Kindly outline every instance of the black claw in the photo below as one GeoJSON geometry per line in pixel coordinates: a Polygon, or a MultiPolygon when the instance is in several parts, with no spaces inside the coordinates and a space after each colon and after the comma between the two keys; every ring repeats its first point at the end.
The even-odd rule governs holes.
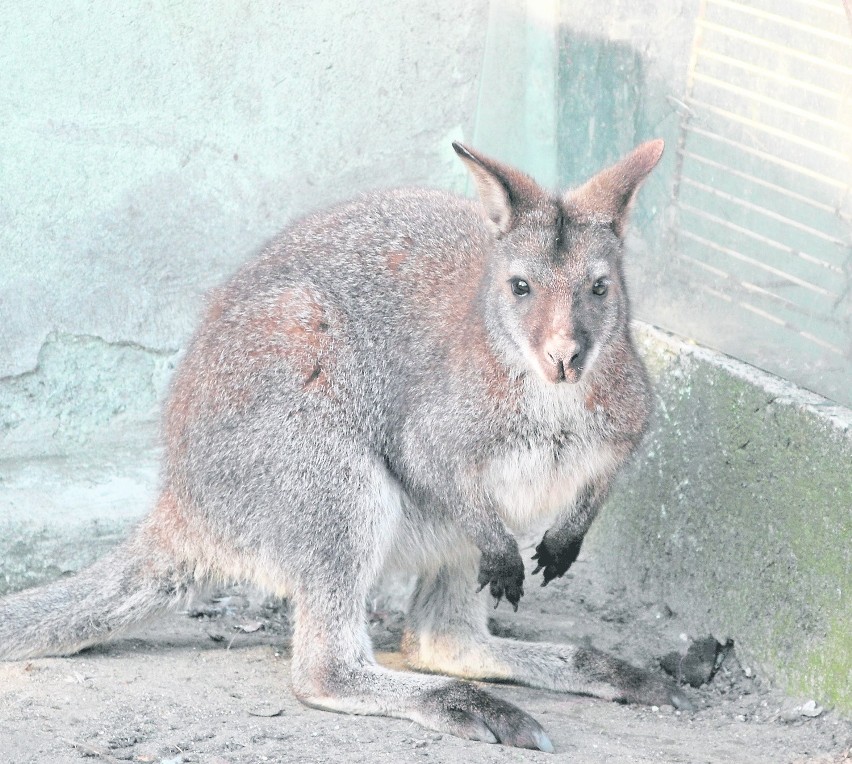
{"type": "Polygon", "coordinates": [[[479,592],[488,584],[491,595],[495,598],[495,609],[504,597],[517,610],[518,603],[523,593],[524,567],[516,543],[510,550],[499,554],[483,552],[481,560],[478,581],[480,585],[479,592]]]}
{"type": "Polygon", "coordinates": [[[556,542],[546,533],[540,544],[536,547],[536,551],[532,558],[538,563],[532,575],[542,572],[543,580],[541,586],[545,586],[551,581],[564,575],[577,558],[582,544],[582,539],[572,539],[567,542],[556,542]]]}

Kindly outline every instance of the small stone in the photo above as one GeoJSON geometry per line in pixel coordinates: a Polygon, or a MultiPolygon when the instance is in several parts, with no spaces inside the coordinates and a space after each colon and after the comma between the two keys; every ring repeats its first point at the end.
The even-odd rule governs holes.
{"type": "Polygon", "coordinates": [[[262,706],[247,710],[250,716],[261,717],[273,717],[280,716],[283,712],[282,708],[274,706],[262,706]]]}
{"type": "Polygon", "coordinates": [[[744,715],[740,714],[735,717],[737,721],[744,722],[746,721],[746,717],[744,715]]]}
{"type": "Polygon", "coordinates": [[[658,706],[656,705],[652,705],[651,708],[652,712],[656,713],[660,710],[658,706]]]}
{"type": "Polygon", "coordinates": [[[257,631],[265,629],[265,623],[258,621],[253,621],[245,623],[234,625],[234,630],[244,633],[253,633],[257,631]]]}
{"type": "Polygon", "coordinates": [[[822,706],[818,706],[815,700],[811,699],[802,705],[799,709],[802,716],[813,718],[820,716],[824,710],[822,706]]]}

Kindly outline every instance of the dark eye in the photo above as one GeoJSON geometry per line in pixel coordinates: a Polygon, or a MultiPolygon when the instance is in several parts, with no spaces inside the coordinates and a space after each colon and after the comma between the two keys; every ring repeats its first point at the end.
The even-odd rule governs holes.
{"type": "Polygon", "coordinates": [[[529,284],[526,280],[519,278],[512,278],[510,281],[512,291],[515,296],[525,296],[529,294],[530,290],[529,284]]]}
{"type": "Polygon", "coordinates": [[[594,295],[598,296],[602,296],[606,294],[608,290],[608,282],[604,279],[599,279],[594,282],[592,287],[592,291],[594,295]]]}

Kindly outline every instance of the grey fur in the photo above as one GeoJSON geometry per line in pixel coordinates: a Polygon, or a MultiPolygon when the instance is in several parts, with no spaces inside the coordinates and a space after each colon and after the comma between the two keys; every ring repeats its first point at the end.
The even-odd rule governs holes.
{"type": "Polygon", "coordinates": [[[527,714],[459,680],[391,671],[375,664],[365,625],[365,598],[383,568],[396,567],[420,573],[403,644],[409,664],[424,671],[485,680],[510,680],[540,687],[650,703],[688,703],[673,684],[585,647],[518,643],[489,636],[480,587],[516,606],[523,594],[524,568],[513,533],[541,523],[552,523],[535,555],[546,583],[569,568],[616,472],[639,441],[646,425],[650,398],[646,375],[632,345],[621,259],[624,222],[632,197],[663,151],[660,141],[645,144],[579,188],[556,198],[540,189],[529,177],[457,144],[455,148],[476,179],[483,206],[442,192],[412,189],[370,194],[294,223],[215,295],[173,383],[165,421],[166,459],[162,495],[150,517],[122,547],[74,578],[0,600],[0,658],[12,659],[74,652],[179,599],[192,582],[242,578],[294,600],[293,687],[304,703],[332,710],[403,717],[454,735],[552,751],[543,729],[527,714]]]}

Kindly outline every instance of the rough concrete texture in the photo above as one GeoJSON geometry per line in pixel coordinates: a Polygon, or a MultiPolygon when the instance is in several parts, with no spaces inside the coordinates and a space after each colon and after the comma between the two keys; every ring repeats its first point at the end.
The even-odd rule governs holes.
{"type": "Polygon", "coordinates": [[[130,448],[114,444],[96,451],[82,451],[72,456],[32,459],[0,460],[0,594],[39,584],[76,571],[95,560],[128,534],[130,527],[152,507],[158,483],[159,450],[140,446],[131,442],[130,448]]]}
{"type": "MultiPolygon", "coordinates": [[[[167,3],[132,0],[111,11],[88,1],[9,4],[0,15],[0,363],[0,458],[39,449],[55,452],[35,423],[30,445],[21,442],[19,422],[55,421],[56,412],[91,407],[90,422],[78,420],[80,429],[98,427],[114,406],[110,396],[96,398],[97,379],[117,346],[150,350],[150,365],[184,345],[200,311],[201,297],[294,216],[369,187],[418,183],[463,190],[467,178],[449,143],[472,132],[487,17],[487,1],[375,4],[368,11],[356,0],[260,4],[247,2],[167,3]],[[80,387],[44,378],[40,359],[47,353],[62,355],[80,387]],[[47,395],[26,393],[39,385],[47,395]]],[[[128,418],[149,422],[148,409],[130,401],[138,392],[135,383],[121,391],[128,418]]]]}
{"type": "Polygon", "coordinates": [[[644,354],[656,383],[656,417],[640,457],[633,464],[591,532],[590,554],[600,559],[612,576],[640,599],[661,599],[688,622],[694,636],[711,632],[722,643],[732,637],[741,655],[773,676],[792,693],[809,694],[848,713],[852,712],[852,475],[852,412],[717,353],[678,341],[648,327],[639,333],[644,354]]]}
{"type": "Polygon", "coordinates": [[[150,348],[127,342],[108,343],[97,337],[51,333],[42,345],[35,368],[28,372],[6,378],[2,386],[3,402],[0,432],[0,455],[30,458],[59,457],[89,448],[96,441],[102,449],[115,442],[125,447],[135,444],[143,446],[155,440],[162,396],[177,360],[178,351],[150,348]]]}

